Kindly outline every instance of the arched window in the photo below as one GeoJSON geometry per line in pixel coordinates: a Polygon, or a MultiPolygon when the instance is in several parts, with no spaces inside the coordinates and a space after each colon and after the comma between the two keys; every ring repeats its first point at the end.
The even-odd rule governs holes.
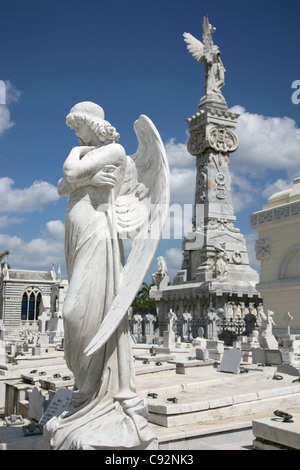
{"type": "Polygon", "coordinates": [[[298,245],[291,248],[286,252],[284,254],[279,265],[278,279],[287,279],[300,278],[300,246],[298,245]]]}
{"type": "Polygon", "coordinates": [[[36,288],[32,287],[27,289],[24,293],[22,298],[21,315],[21,321],[37,321],[39,314],[40,305],[42,297],[41,292],[36,288]]]}

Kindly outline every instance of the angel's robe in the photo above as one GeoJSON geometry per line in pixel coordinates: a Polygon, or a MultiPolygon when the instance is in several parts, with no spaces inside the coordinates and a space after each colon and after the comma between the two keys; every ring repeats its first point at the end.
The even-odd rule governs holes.
{"type": "MultiPolygon", "coordinates": [[[[49,448],[57,450],[74,449],[130,449],[142,446],[153,439],[147,428],[147,411],[145,401],[136,395],[134,367],[131,350],[131,340],[128,327],[128,317],[124,318],[118,328],[104,345],[89,357],[84,354],[84,350],[100,327],[103,320],[108,312],[115,295],[115,283],[119,272],[114,271],[122,268],[122,247],[119,240],[116,250],[113,245],[112,221],[109,202],[110,187],[106,186],[97,187],[89,184],[95,172],[94,167],[89,179],[85,168],[84,184],[73,191],[70,195],[66,213],[65,252],[69,286],[63,310],[65,337],[64,346],[67,365],[74,375],[75,382],[72,401],[67,410],[59,417],[52,418],[44,428],[44,441],[49,448]],[[121,399],[117,398],[124,381],[130,396],[121,399]]],[[[72,182],[73,186],[77,184],[75,175],[72,182]]],[[[60,186],[68,185],[62,181],[60,186]]]]}

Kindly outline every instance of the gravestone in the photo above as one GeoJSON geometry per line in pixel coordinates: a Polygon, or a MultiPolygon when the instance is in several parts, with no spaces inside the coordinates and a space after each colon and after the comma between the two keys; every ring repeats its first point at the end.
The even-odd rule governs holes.
{"type": "Polygon", "coordinates": [[[300,368],[294,367],[293,365],[286,363],[282,363],[282,364],[278,366],[277,371],[278,372],[284,373],[290,375],[295,376],[300,378],[300,368]]]}
{"type": "Polygon", "coordinates": [[[253,348],[252,351],[252,362],[255,364],[264,364],[265,362],[265,350],[262,348],[253,348]]]}
{"type": "Polygon", "coordinates": [[[209,360],[209,351],[205,349],[199,348],[201,347],[196,347],[195,350],[196,355],[196,359],[206,361],[204,360],[209,360]]]}
{"type": "Polygon", "coordinates": [[[68,389],[64,388],[59,388],[48,406],[45,412],[38,423],[43,426],[54,416],[59,416],[66,408],[70,402],[72,398],[72,391],[68,389]]]}
{"type": "Polygon", "coordinates": [[[278,366],[282,364],[283,362],[282,352],[280,350],[276,349],[265,349],[265,361],[266,365],[276,365],[278,366]]]}
{"type": "Polygon", "coordinates": [[[240,362],[241,362],[243,356],[243,352],[241,350],[237,349],[232,349],[228,350],[225,350],[220,364],[218,367],[217,371],[220,372],[226,372],[233,373],[237,374],[239,371],[240,362]]]}
{"type": "Polygon", "coordinates": [[[281,351],[277,349],[259,348],[255,348],[253,349],[252,350],[252,362],[256,364],[260,363],[261,364],[278,366],[282,364],[283,362],[283,356],[281,351]]]}
{"type": "Polygon", "coordinates": [[[46,400],[46,398],[42,393],[41,389],[37,386],[35,386],[32,390],[29,395],[29,402],[28,417],[36,421],[39,421],[43,415],[44,411],[44,403],[46,400]]]}

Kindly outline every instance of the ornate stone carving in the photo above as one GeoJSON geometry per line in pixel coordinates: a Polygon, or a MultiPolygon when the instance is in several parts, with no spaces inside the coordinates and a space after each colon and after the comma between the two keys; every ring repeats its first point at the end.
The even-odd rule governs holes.
{"type": "Polygon", "coordinates": [[[234,227],[234,223],[232,221],[225,219],[209,219],[207,223],[204,227],[205,229],[214,230],[227,230],[234,233],[239,233],[240,231],[239,229],[234,227]]]}
{"type": "Polygon", "coordinates": [[[265,290],[276,290],[286,288],[299,288],[300,286],[300,280],[299,278],[297,279],[283,279],[272,281],[265,282],[261,282],[257,284],[257,290],[262,292],[265,290]]]}
{"type": "Polygon", "coordinates": [[[265,239],[260,239],[256,241],[255,245],[256,257],[258,260],[267,259],[270,257],[271,250],[270,239],[268,238],[263,238],[265,239]]]}
{"type": "Polygon", "coordinates": [[[230,152],[234,152],[238,147],[238,138],[235,132],[231,129],[226,127],[226,125],[211,125],[213,124],[205,125],[195,129],[191,129],[190,134],[190,138],[188,142],[188,150],[192,155],[196,156],[204,152],[208,147],[218,152],[226,153],[230,152]]]}
{"type": "Polygon", "coordinates": [[[286,270],[289,263],[292,259],[296,257],[296,255],[299,255],[300,251],[300,246],[295,246],[291,248],[286,252],[285,252],[280,263],[278,273],[278,279],[285,279],[286,277],[286,270]]]}
{"type": "Polygon", "coordinates": [[[190,154],[196,156],[202,154],[205,150],[207,146],[206,137],[206,131],[205,127],[200,127],[191,131],[189,140],[187,146],[188,150],[190,154]]]}
{"type": "Polygon", "coordinates": [[[252,215],[250,219],[252,228],[269,223],[276,222],[299,216],[300,212],[300,205],[299,201],[294,203],[291,203],[284,206],[285,207],[280,207],[258,212],[252,215]]]}
{"type": "Polygon", "coordinates": [[[219,245],[215,245],[215,252],[216,250],[214,262],[213,264],[215,276],[218,281],[222,282],[226,279],[227,273],[227,264],[229,260],[229,258],[228,254],[224,248],[223,248],[219,245]]]}
{"type": "Polygon", "coordinates": [[[226,180],[225,176],[221,173],[219,173],[215,176],[216,188],[215,186],[216,197],[219,199],[226,199],[227,190],[225,185],[226,181],[226,180]]]}
{"type": "Polygon", "coordinates": [[[232,255],[232,261],[236,264],[241,264],[242,262],[242,255],[240,251],[236,250],[232,255]]]}
{"type": "Polygon", "coordinates": [[[206,134],[206,138],[207,146],[212,148],[217,151],[224,152],[222,153],[232,152],[236,150],[238,146],[238,138],[236,134],[232,130],[227,128],[224,126],[213,126],[211,125],[207,127],[206,134]]]}
{"type": "Polygon", "coordinates": [[[196,203],[201,203],[205,201],[207,194],[206,195],[207,187],[207,174],[203,171],[199,173],[197,181],[197,193],[198,195],[196,203]]]}

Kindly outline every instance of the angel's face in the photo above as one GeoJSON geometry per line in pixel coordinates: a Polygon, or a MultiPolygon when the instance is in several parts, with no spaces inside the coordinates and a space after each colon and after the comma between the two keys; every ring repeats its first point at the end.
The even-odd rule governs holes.
{"type": "Polygon", "coordinates": [[[101,145],[101,143],[99,139],[86,123],[82,122],[83,121],[79,121],[75,123],[74,128],[76,135],[78,138],[80,145],[95,146],[97,147],[101,145]]]}

